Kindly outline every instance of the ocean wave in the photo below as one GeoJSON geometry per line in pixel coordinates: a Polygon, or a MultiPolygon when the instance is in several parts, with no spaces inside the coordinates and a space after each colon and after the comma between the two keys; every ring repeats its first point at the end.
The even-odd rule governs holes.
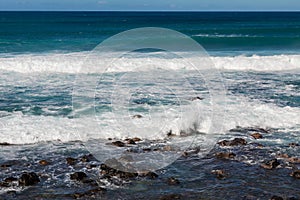
{"type": "MultiPolygon", "coordinates": [[[[98,56],[91,59],[86,60],[89,54],[88,52],[79,52],[81,53],[53,54],[29,54],[10,56],[0,57],[0,70],[10,71],[24,73],[73,73],[71,74],[80,73],[96,73],[103,70],[99,64],[102,60],[102,58],[98,56]]],[[[231,56],[223,57],[215,56],[210,58],[215,67],[216,68],[221,70],[262,71],[277,71],[294,70],[300,68],[300,55],[284,55],[262,56],[255,55],[251,56],[244,56],[231,56]]],[[[109,69],[106,69],[107,72],[114,72],[146,70],[145,61],[167,69],[171,69],[175,70],[180,69],[195,69],[191,66],[187,65],[187,63],[182,61],[182,58],[178,58],[166,59],[158,57],[147,58],[139,57],[125,57],[118,60],[118,62],[112,64],[109,69]]],[[[192,56],[185,60],[194,59],[192,56]]]]}

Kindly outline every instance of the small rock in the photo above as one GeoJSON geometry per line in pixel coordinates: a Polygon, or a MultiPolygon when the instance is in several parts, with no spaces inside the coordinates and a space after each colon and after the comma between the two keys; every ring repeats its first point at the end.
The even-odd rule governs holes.
{"type": "Polygon", "coordinates": [[[270,160],[261,165],[261,167],[263,167],[265,169],[274,169],[281,164],[280,163],[277,159],[273,159],[271,160],[270,160]]]}
{"type": "Polygon", "coordinates": [[[211,173],[217,175],[218,180],[219,179],[222,179],[226,177],[225,171],[223,170],[212,170],[211,173]]]}
{"type": "Polygon", "coordinates": [[[12,144],[5,142],[1,143],[0,142],[0,146],[7,146],[12,145],[12,144]]]}
{"type": "Polygon", "coordinates": [[[108,138],[108,140],[112,140],[112,138],[108,138]]]}
{"type": "Polygon", "coordinates": [[[0,182],[0,187],[10,187],[11,186],[10,183],[6,182],[0,182]]]}
{"type": "Polygon", "coordinates": [[[129,139],[128,141],[127,139],[127,144],[131,144],[135,145],[136,143],[133,139],[129,139]]]}
{"type": "Polygon", "coordinates": [[[45,166],[51,164],[47,161],[45,160],[41,160],[40,159],[39,164],[45,166]]]}
{"type": "Polygon", "coordinates": [[[67,157],[66,160],[68,165],[75,165],[77,160],[77,159],[71,157],[67,157]]]}
{"type": "Polygon", "coordinates": [[[171,194],[169,195],[165,195],[161,197],[160,196],[160,200],[172,200],[181,199],[182,196],[179,194],[171,194]]]}
{"type": "Polygon", "coordinates": [[[235,153],[229,152],[219,152],[214,155],[218,158],[227,159],[229,159],[233,158],[237,155],[235,153]]]}
{"type": "Polygon", "coordinates": [[[293,171],[290,175],[295,178],[300,179],[300,170],[295,170],[297,171],[293,171]]]}
{"type": "Polygon", "coordinates": [[[6,182],[10,183],[16,181],[18,181],[18,179],[14,177],[9,177],[5,179],[4,178],[4,182],[6,182]]]}
{"type": "Polygon", "coordinates": [[[169,186],[170,185],[176,185],[180,184],[179,180],[173,177],[169,177],[171,178],[168,178],[167,182],[169,186]]]}
{"type": "Polygon", "coordinates": [[[298,147],[300,145],[296,143],[289,143],[289,146],[292,147],[298,147]]]}
{"type": "Polygon", "coordinates": [[[289,155],[287,154],[278,154],[277,157],[280,158],[289,158],[289,155]]]}
{"type": "Polygon", "coordinates": [[[196,96],[198,97],[193,97],[192,96],[191,101],[199,100],[203,100],[205,98],[200,97],[196,96]]]}
{"type": "Polygon", "coordinates": [[[19,179],[19,185],[24,186],[28,186],[38,184],[36,183],[40,182],[40,180],[37,174],[33,172],[27,173],[28,172],[24,173],[23,173],[19,179]]]}
{"type": "Polygon", "coordinates": [[[142,115],[138,114],[137,115],[133,115],[132,118],[134,119],[138,119],[144,117],[142,115]]]}
{"type": "Polygon", "coordinates": [[[135,142],[137,142],[141,141],[141,139],[137,137],[135,137],[131,139],[135,142]]]}
{"type": "Polygon", "coordinates": [[[300,158],[295,157],[292,157],[287,159],[290,163],[300,163],[300,158]]]}
{"type": "Polygon", "coordinates": [[[94,157],[92,154],[87,154],[89,155],[85,155],[80,158],[80,161],[83,162],[89,162],[96,159],[94,157]]]}
{"type": "Polygon", "coordinates": [[[87,175],[83,172],[76,172],[72,174],[71,173],[70,178],[71,180],[82,181],[86,178],[87,178],[87,175]]]}
{"type": "Polygon", "coordinates": [[[224,140],[217,143],[218,144],[221,146],[233,146],[242,145],[246,145],[247,143],[247,141],[245,139],[241,138],[236,138],[232,140],[224,140]]]}
{"type": "Polygon", "coordinates": [[[126,144],[120,141],[116,141],[111,143],[114,144],[112,145],[119,147],[124,147],[125,145],[126,144]]]}
{"type": "Polygon", "coordinates": [[[174,150],[172,146],[168,145],[167,145],[163,147],[163,150],[166,151],[173,151],[174,150]]]}
{"type": "Polygon", "coordinates": [[[255,139],[262,139],[263,138],[262,134],[258,133],[254,133],[250,135],[255,139]]]}
{"type": "Polygon", "coordinates": [[[145,171],[147,172],[143,172],[139,174],[139,175],[143,177],[147,177],[153,179],[157,178],[159,176],[155,173],[150,171],[145,171]]]}
{"type": "Polygon", "coordinates": [[[283,198],[279,196],[273,195],[275,196],[272,196],[270,200],[283,200],[283,198]]]}

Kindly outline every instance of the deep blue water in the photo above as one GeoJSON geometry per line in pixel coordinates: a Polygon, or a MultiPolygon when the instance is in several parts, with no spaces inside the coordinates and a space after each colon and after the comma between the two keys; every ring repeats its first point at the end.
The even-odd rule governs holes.
{"type": "Polygon", "coordinates": [[[300,12],[181,12],[0,12],[0,53],[7,53],[41,52],[58,51],[68,52],[90,50],[104,40],[111,36],[123,31],[135,28],[144,27],[160,27],[169,28],[184,33],[191,37],[204,46],[204,48],[213,54],[267,54],[294,53],[300,50],[300,12]]]}

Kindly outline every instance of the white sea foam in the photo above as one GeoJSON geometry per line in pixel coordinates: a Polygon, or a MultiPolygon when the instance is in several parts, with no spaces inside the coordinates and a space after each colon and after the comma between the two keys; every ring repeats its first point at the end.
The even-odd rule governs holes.
{"type": "MultiPolygon", "coordinates": [[[[58,54],[30,55],[28,54],[23,55],[0,57],[0,70],[4,70],[25,73],[42,73],[46,72],[55,73],[96,73],[102,70],[99,64],[102,60],[101,56],[90,58],[86,60],[88,53],[86,52],[82,52],[80,53],[58,54]]],[[[254,55],[249,57],[245,56],[219,57],[211,57],[211,59],[217,69],[232,70],[241,70],[264,71],[280,71],[300,69],[300,55],[284,55],[262,56],[254,55]]],[[[154,65],[163,66],[169,69],[193,69],[191,66],[183,62],[181,58],[163,59],[164,58],[154,57],[150,58],[141,57],[133,58],[125,57],[118,60],[123,63],[118,62],[114,66],[114,62],[112,65],[107,71],[115,72],[135,70],[147,70],[147,68],[143,66],[146,58],[149,63],[149,59],[154,65]]],[[[193,57],[189,57],[187,60],[193,57]]]]}
{"type": "MultiPolygon", "coordinates": [[[[210,127],[212,119],[205,114],[210,109],[208,104],[199,100],[198,105],[200,104],[202,112],[197,111],[191,112],[191,107],[186,113],[182,113],[181,117],[178,117],[177,113],[168,112],[162,113],[158,112],[140,119],[133,119],[129,116],[115,115],[117,113],[109,113],[96,117],[92,114],[87,115],[80,118],[73,118],[46,116],[40,116],[24,115],[20,112],[8,113],[7,116],[1,118],[2,125],[0,127],[0,142],[5,142],[18,144],[33,143],[43,141],[61,140],[62,141],[87,140],[93,138],[106,138],[110,137],[123,138],[136,136],[145,138],[154,139],[165,137],[167,130],[168,132],[171,128],[176,135],[181,130],[186,130],[190,128],[195,128],[200,132],[207,132],[210,127]],[[156,126],[162,130],[158,133],[154,133],[152,129],[145,129],[132,136],[130,126],[147,125],[148,121],[152,124],[152,128],[156,126]],[[167,125],[161,127],[162,122],[167,125]],[[123,124],[128,124],[127,128],[123,124]]],[[[292,107],[279,107],[273,104],[268,104],[257,101],[252,101],[239,97],[232,97],[226,106],[225,104],[216,105],[223,108],[225,115],[223,126],[225,131],[239,126],[246,127],[254,127],[287,129],[291,128],[300,130],[300,108],[292,107]]]]}

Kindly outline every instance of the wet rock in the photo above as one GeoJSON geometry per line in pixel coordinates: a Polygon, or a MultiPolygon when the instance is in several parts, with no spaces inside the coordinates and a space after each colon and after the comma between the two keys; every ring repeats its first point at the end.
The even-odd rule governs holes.
{"type": "Polygon", "coordinates": [[[250,135],[255,139],[262,139],[263,138],[262,134],[258,133],[254,133],[250,135]]]}
{"type": "Polygon", "coordinates": [[[0,187],[10,187],[12,185],[10,183],[6,182],[0,182],[0,187]]]}
{"type": "Polygon", "coordinates": [[[71,180],[82,181],[87,178],[87,175],[83,172],[76,172],[72,174],[71,173],[70,178],[71,180]]]}
{"type": "Polygon", "coordinates": [[[132,118],[135,119],[139,119],[143,117],[142,115],[138,114],[137,115],[133,115],[132,118]]]}
{"type": "Polygon", "coordinates": [[[128,179],[137,177],[138,175],[137,173],[127,172],[121,171],[113,168],[105,164],[101,164],[100,166],[101,172],[99,172],[103,175],[108,176],[113,176],[118,177],[124,179],[128,179]]]}
{"type": "Polygon", "coordinates": [[[159,176],[155,173],[150,171],[145,171],[147,172],[141,172],[139,175],[143,177],[147,177],[151,179],[155,179],[159,176]]]}
{"type": "Polygon", "coordinates": [[[18,181],[20,186],[29,186],[37,184],[39,181],[40,183],[40,180],[37,174],[33,172],[28,172],[30,173],[25,172],[27,173],[23,173],[19,179],[19,181],[18,181]]]}
{"type": "Polygon", "coordinates": [[[275,196],[272,196],[270,200],[284,200],[282,197],[274,195],[275,196]]]}
{"type": "Polygon", "coordinates": [[[217,175],[215,176],[219,179],[224,179],[226,176],[225,171],[223,170],[212,170],[211,173],[217,175]]]}
{"type": "Polygon", "coordinates": [[[265,169],[274,169],[281,164],[280,163],[277,159],[273,159],[271,160],[264,162],[266,163],[261,164],[261,168],[262,167],[265,169]]]}
{"type": "Polygon", "coordinates": [[[98,165],[94,164],[89,164],[85,167],[88,169],[96,168],[98,165]]]}
{"type": "Polygon", "coordinates": [[[137,143],[132,139],[128,139],[127,142],[127,144],[131,144],[135,145],[137,143]]]}
{"type": "Polygon", "coordinates": [[[289,146],[292,147],[298,147],[300,145],[296,143],[289,143],[289,146]]]}
{"type": "Polygon", "coordinates": [[[169,195],[165,195],[161,197],[160,196],[160,200],[171,200],[182,199],[182,195],[178,194],[171,194],[169,195]]]}
{"type": "Polygon", "coordinates": [[[287,159],[289,161],[287,162],[294,163],[300,163],[300,158],[295,157],[292,157],[287,159]]]}
{"type": "Polygon", "coordinates": [[[131,139],[135,142],[143,141],[140,139],[141,138],[136,137],[135,137],[131,139]]]}
{"type": "Polygon", "coordinates": [[[191,101],[199,100],[203,100],[204,98],[198,96],[197,97],[193,97],[192,96],[191,101]]]}
{"type": "Polygon", "coordinates": [[[112,138],[108,138],[108,140],[112,140],[112,138]]]}
{"type": "Polygon", "coordinates": [[[10,183],[16,181],[18,181],[18,179],[14,177],[9,177],[5,179],[4,178],[4,182],[10,183]]]}
{"type": "Polygon", "coordinates": [[[295,178],[300,179],[300,170],[295,170],[297,171],[294,171],[289,175],[295,178]]]}
{"type": "Polygon", "coordinates": [[[7,146],[12,145],[12,144],[5,142],[1,143],[0,142],[0,146],[7,146]]]}
{"type": "Polygon", "coordinates": [[[171,130],[167,132],[167,136],[170,137],[172,137],[176,135],[172,133],[172,130],[171,130]]]}
{"type": "Polygon", "coordinates": [[[289,155],[287,154],[278,154],[277,157],[280,158],[289,158],[289,155]]]}
{"type": "Polygon", "coordinates": [[[94,198],[98,195],[103,193],[107,191],[106,190],[105,188],[97,187],[99,188],[89,190],[83,193],[77,193],[73,194],[73,196],[76,200],[78,198],[82,198],[84,197],[85,199],[89,199],[94,198]]]}
{"type": "Polygon", "coordinates": [[[125,145],[126,144],[120,141],[114,141],[116,142],[112,142],[112,145],[119,147],[124,147],[125,145]]]}
{"type": "Polygon", "coordinates": [[[44,160],[40,160],[39,163],[40,165],[45,166],[50,164],[48,161],[44,160]]]}
{"type": "Polygon", "coordinates": [[[219,152],[215,154],[216,157],[222,159],[230,159],[235,157],[237,155],[235,153],[229,152],[219,152]]]}
{"type": "Polygon", "coordinates": [[[245,139],[241,138],[235,138],[232,140],[224,140],[217,143],[218,145],[223,146],[233,146],[242,145],[246,145],[247,143],[247,141],[245,139]]]}
{"type": "Polygon", "coordinates": [[[71,157],[67,157],[66,160],[67,164],[70,165],[75,165],[77,161],[77,159],[71,157]]]}
{"type": "Polygon", "coordinates": [[[87,154],[89,155],[85,155],[80,158],[80,161],[83,162],[89,162],[96,159],[94,157],[92,154],[87,154]]]}
{"type": "Polygon", "coordinates": [[[170,177],[170,179],[169,177],[167,181],[168,185],[176,185],[180,184],[180,181],[177,179],[173,177],[170,177]]]}
{"type": "Polygon", "coordinates": [[[198,154],[200,151],[200,147],[196,147],[195,149],[188,150],[183,152],[182,155],[186,157],[191,155],[198,154]]]}
{"type": "Polygon", "coordinates": [[[270,131],[270,130],[262,128],[256,127],[242,127],[238,126],[235,128],[228,131],[233,132],[238,132],[242,133],[253,132],[265,133],[269,133],[270,131]]]}

